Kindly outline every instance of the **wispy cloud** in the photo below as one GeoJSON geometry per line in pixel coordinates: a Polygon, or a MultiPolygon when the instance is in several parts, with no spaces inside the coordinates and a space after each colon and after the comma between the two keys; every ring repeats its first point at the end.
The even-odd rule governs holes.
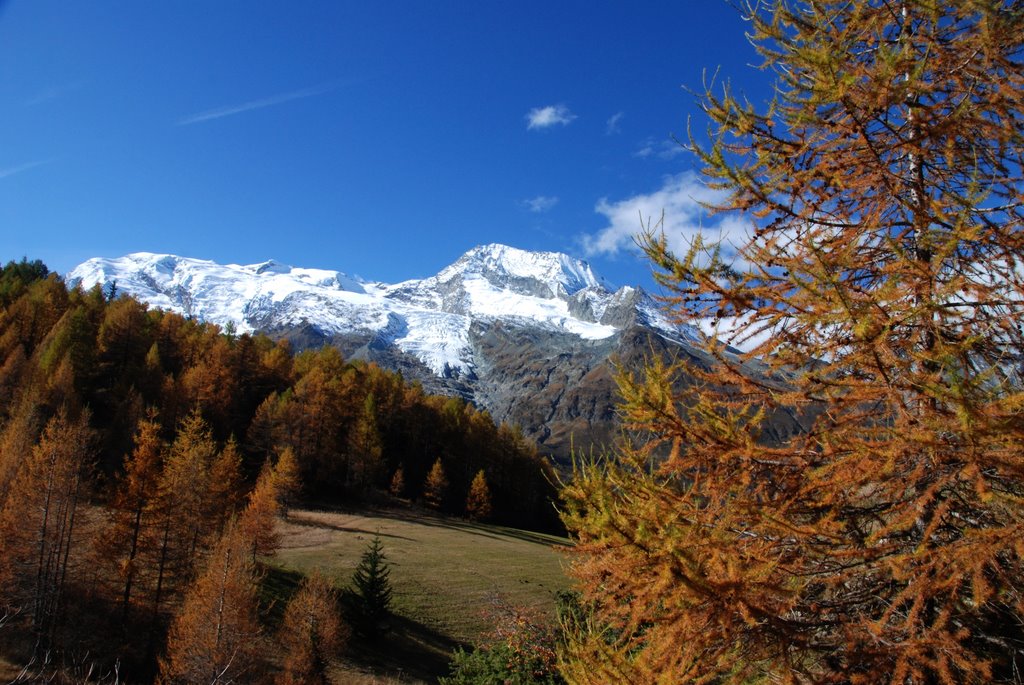
{"type": "Polygon", "coordinates": [[[340,87],[340,82],[332,82],[302,89],[283,93],[239,104],[224,106],[200,112],[183,118],[175,123],[179,126],[185,126],[209,121],[282,104],[292,101],[323,95],[340,87]]]}
{"type": "Polygon", "coordinates": [[[702,203],[714,203],[724,199],[721,192],[710,189],[691,171],[666,178],[661,188],[650,193],[638,195],[614,202],[602,197],[594,209],[607,219],[608,225],[595,233],[582,236],[582,245],[587,255],[612,254],[635,247],[634,237],[649,225],[653,227],[664,214],[663,231],[671,249],[679,255],[685,254],[698,233],[713,241],[722,241],[722,255],[727,261],[736,257],[736,248],[747,242],[750,223],[735,215],[724,215],[709,218],[702,203]]]}
{"type": "Polygon", "coordinates": [[[544,107],[531,109],[526,116],[528,124],[527,129],[542,129],[551,127],[557,125],[567,125],[578,117],[570,111],[567,106],[560,104],[558,105],[551,105],[544,107]]]}
{"type": "Polygon", "coordinates": [[[7,178],[49,163],[53,160],[45,159],[43,160],[37,160],[21,164],[16,166],[4,168],[0,168],[0,179],[7,178]]]}
{"type": "Polygon", "coordinates": [[[23,106],[32,107],[60,98],[69,93],[83,88],[86,83],[85,79],[73,82],[54,86],[47,87],[37,92],[23,102],[23,106]]]}
{"type": "Polygon", "coordinates": [[[611,135],[616,134],[621,132],[620,124],[624,116],[624,112],[620,111],[610,117],[606,122],[606,126],[605,135],[611,135]]]}
{"type": "Polygon", "coordinates": [[[686,152],[686,148],[674,139],[670,140],[656,140],[653,138],[648,138],[639,145],[638,149],[633,153],[633,157],[644,158],[656,157],[665,160],[672,159],[681,154],[686,152]]]}
{"type": "Polygon", "coordinates": [[[522,201],[522,205],[531,212],[536,213],[544,213],[552,209],[558,202],[560,198],[553,196],[545,196],[541,195],[533,198],[522,201]]]}

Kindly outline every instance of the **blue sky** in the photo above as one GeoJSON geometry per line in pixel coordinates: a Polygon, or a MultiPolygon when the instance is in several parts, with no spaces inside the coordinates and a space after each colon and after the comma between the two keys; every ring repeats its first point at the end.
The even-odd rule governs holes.
{"type": "Polygon", "coordinates": [[[685,137],[688,118],[705,129],[691,89],[716,70],[755,101],[764,101],[770,84],[744,34],[746,23],[724,0],[660,2],[448,0],[279,2],[219,0],[123,1],[0,0],[0,259],[39,258],[61,273],[87,258],[148,250],[243,264],[273,259],[298,266],[329,268],[383,282],[432,275],[476,244],[500,242],[527,249],[561,251],[589,260],[597,271],[617,285],[649,282],[649,268],[629,246],[641,216],[666,212],[672,235],[684,235],[698,224],[733,231],[732,220],[702,218],[693,201],[704,193],[695,174],[696,160],[673,143],[671,136],[685,137]]]}

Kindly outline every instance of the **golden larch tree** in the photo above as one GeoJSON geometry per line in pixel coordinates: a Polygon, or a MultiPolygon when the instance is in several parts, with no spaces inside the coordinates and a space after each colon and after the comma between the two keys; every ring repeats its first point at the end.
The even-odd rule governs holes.
{"type": "Polygon", "coordinates": [[[449,484],[441,459],[437,458],[433,464],[426,478],[423,488],[423,497],[427,505],[435,509],[441,509],[445,504],[448,496],[449,484]]]}
{"type": "Polygon", "coordinates": [[[248,502],[239,519],[239,526],[249,543],[252,560],[254,564],[258,555],[270,556],[276,552],[280,544],[280,535],[276,528],[281,511],[281,492],[274,468],[266,462],[249,497],[248,502]]]}
{"type": "Polygon", "coordinates": [[[482,521],[489,519],[492,513],[492,508],[491,495],[484,470],[480,469],[474,478],[470,486],[465,504],[466,514],[471,520],[482,521]]]}
{"type": "Polygon", "coordinates": [[[13,480],[7,500],[0,512],[0,603],[20,609],[43,645],[48,645],[57,626],[74,560],[72,553],[76,540],[79,507],[94,454],[94,432],[89,428],[87,411],[74,418],[62,410],[47,423],[39,440],[13,480]]]}
{"type": "Polygon", "coordinates": [[[590,618],[573,630],[561,666],[570,682],[1016,683],[1024,640],[1024,481],[1021,359],[1024,352],[1024,216],[1022,191],[1024,98],[1024,5],[996,0],[781,1],[749,6],[753,41],[776,77],[775,97],[764,111],[724,90],[708,88],[702,104],[711,121],[708,144],[693,140],[720,210],[750,218],[750,234],[732,245],[697,238],[685,253],[653,229],[642,238],[676,319],[712,331],[703,348],[716,362],[710,367],[654,361],[644,371],[621,377],[625,422],[644,438],[625,445],[613,461],[581,463],[565,490],[564,520],[579,539],[573,567],[590,618]],[[768,439],[769,419],[780,411],[798,416],[804,428],[789,438],[768,439]],[[676,383],[684,371],[694,382],[676,383]]]}
{"type": "Polygon", "coordinates": [[[260,630],[257,613],[257,593],[256,570],[251,557],[249,541],[237,525],[229,524],[216,546],[207,559],[206,566],[187,590],[182,605],[169,630],[165,657],[160,660],[160,678],[162,683],[188,685],[202,683],[211,685],[243,682],[252,675],[258,649],[257,640],[260,630]]]}
{"type": "Polygon", "coordinates": [[[330,661],[339,651],[349,636],[350,630],[340,617],[337,591],[320,572],[315,571],[305,579],[287,606],[279,633],[279,641],[284,651],[283,669],[275,681],[280,685],[326,685],[330,682],[326,674],[330,661]]]}
{"type": "Polygon", "coordinates": [[[404,466],[400,463],[398,467],[394,472],[390,481],[389,490],[390,494],[395,497],[403,497],[406,489],[404,473],[404,466]]]}
{"type": "Polygon", "coordinates": [[[289,508],[293,505],[300,494],[302,489],[301,475],[295,453],[291,447],[285,446],[279,452],[277,460],[274,466],[274,475],[278,491],[278,498],[281,505],[282,513],[286,518],[289,508]]]}
{"type": "Polygon", "coordinates": [[[383,446],[380,432],[377,405],[372,391],[365,396],[361,410],[355,419],[348,436],[348,472],[345,482],[359,488],[373,487],[382,476],[384,465],[382,461],[383,446]]]}
{"type": "Polygon", "coordinates": [[[11,485],[22,465],[29,455],[39,433],[41,408],[37,400],[25,398],[5,410],[11,413],[0,431],[0,509],[4,506],[11,485]]]}
{"type": "Polygon", "coordinates": [[[214,530],[219,530],[231,515],[235,513],[243,501],[242,468],[242,460],[237,443],[232,436],[212,460],[210,467],[210,488],[208,502],[207,524],[214,530]]]}
{"type": "Polygon", "coordinates": [[[146,564],[153,579],[152,602],[152,627],[157,624],[166,599],[181,592],[187,582],[192,578],[197,562],[219,531],[211,526],[211,519],[220,520],[220,514],[211,509],[210,492],[210,472],[217,450],[208,426],[197,411],[193,411],[183,420],[165,457],[155,495],[148,502],[143,516],[154,524],[147,532],[149,537],[144,548],[146,564]]]}
{"type": "Polygon", "coordinates": [[[125,473],[118,485],[110,506],[110,517],[96,550],[101,557],[100,563],[112,561],[116,564],[123,626],[132,602],[134,589],[141,569],[145,546],[153,541],[153,537],[147,533],[155,523],[147,515],[151,503],[157,495],[164,458],[167,448],[160,435],[161,427],[152,410],[138,425],[134,440],[134,448],[125,463],[125,473]]]}

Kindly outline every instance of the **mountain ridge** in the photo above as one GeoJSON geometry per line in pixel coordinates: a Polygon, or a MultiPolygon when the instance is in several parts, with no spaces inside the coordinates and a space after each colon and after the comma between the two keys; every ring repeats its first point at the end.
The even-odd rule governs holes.
{"type": "Polygon", "coordinates": [[[92,258],[74,268],[65,277],[70,286],[113,285],[151,305],[224,326],[230,323],[237,332],[259,332],[310,324],[326,336],[372,332],[420,359],[437,374],[446,367],[470,370],[475,365],[465,337],[472,320],[516,320],[592,340],[612,337],[635,309],[654,329],[673,338],[700,339],[695,330],[675,326],[657,312],[655,302],[639,288],[626,287],[615,290],[585,262],[557,252],[530,252],[498,244],[474,247],[434,276],[391,284],[353,278],[340,271],[294,267],[273,260],[251,265],[226,264],[175,255],[139,252],[116,258],[92,258]]]}
{"type": "Polygon", "coordinates": [[[586,441],[608,444],[617,432],[613,359],[628,359],[639,364],[648,353],[700,355],[698,343],[704,336],[695,328],[671,323],[643,288],[627,286],[615,289],[585,262],[558,252],[532,252],[494,243],[475,247],[433,276],[391,284],[354,278],[340,271],[294,267],[272,260],[250,265],[227,264],[173,255],[139,252],[117,258],[92,258],[66,274],[68,286],[112,286],[152,306],[232,328],[238,333],[257,332],[290,340],[296,349],[328,344],[336,346],[348,357],[365,359],[398,371],[431,392],[459,395],[492,413],[496,420],[514,423],[556,458],[567,459],[572,445],[586,448],[586,441]]]}

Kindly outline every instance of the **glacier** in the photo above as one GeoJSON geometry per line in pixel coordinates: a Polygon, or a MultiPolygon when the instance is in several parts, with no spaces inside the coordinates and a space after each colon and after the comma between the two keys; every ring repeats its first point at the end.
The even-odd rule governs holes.
{"type": "Polygon", "coordinates": [[[276,332],[307,325],[326,337],[353,334],[372,337],[380,345],[392,345],[419,360],[435,374],[474,376],[476,365],[470,331],[474,323],[504,323],[575,336],[582,340],[602,340],[612,336],[638,318],[671,341],[700,341],[704,336],[697,328],[672,324],[649,295],[635,287],[614,288],[585,262],[558,252],[534,252],[497,244],[474,247],[433,277],[391,284],[361,280],[339,271],[294,267],[272,260],[252,265],[220,264],[207,260],[141,251],[118,258],[90,258],[65,275],[69,287],[115,286],[117,293],[127,293],[151,306],[222,326],[232,325],[237,332],[276,332]]]}

